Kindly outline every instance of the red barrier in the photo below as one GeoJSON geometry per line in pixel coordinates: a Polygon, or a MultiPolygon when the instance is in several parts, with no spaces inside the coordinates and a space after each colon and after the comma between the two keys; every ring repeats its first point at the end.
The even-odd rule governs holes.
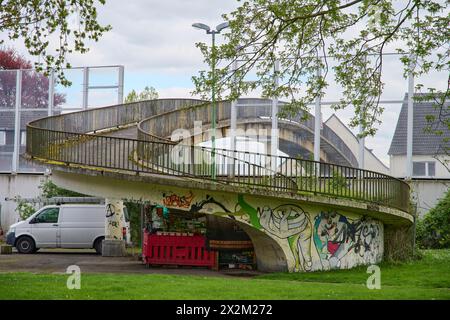
{"type": "Polygon", "coordinates": [[[206,245],[206,237],[199,235],[194,235],[190,236],[184,235],[164,235],[150,234],[146,231],[144,233],[143,250],[143,261],[149,265],[178,265],[214,267],[216,263],[216,252],[211,250],[207,250],[206,245]]]}

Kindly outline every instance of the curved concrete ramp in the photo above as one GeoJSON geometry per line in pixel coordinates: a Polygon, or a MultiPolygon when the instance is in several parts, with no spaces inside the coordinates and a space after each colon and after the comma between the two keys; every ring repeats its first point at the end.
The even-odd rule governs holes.
{"type": "MultiPolygon", "coordinates": [[[[290,157],[247,152],[204,148],[166,140],[167,136],[163,129],[174,125],[171,118],[157,115],[164,113],[181,115],[185,124],[208,117],[208,108],[199,100],[164,99],[102,108],[45,118],[31,122],[27,127],[27,157],[52,166],[55,183],[68,189],[105,198],[134,200],[143,199],[172,208],[218,216],[235,221],[247,232],[254,244],[260,269],[268,271],[311,271],[353,267],[357,265],[378,263],[384,257],[384,226],[410,226],[414,218],[409,213],[409,186],[402,181],[383,174],[334,163],[317,162],[290,157]],[[148,127],[148,132],[136,139],[136,124],[145,119],[154,119],[155,115],[159,119],[157,123],[148,127]]],[[[333,146],[338,149],[345,152],[344,146],[333,146]]]]}

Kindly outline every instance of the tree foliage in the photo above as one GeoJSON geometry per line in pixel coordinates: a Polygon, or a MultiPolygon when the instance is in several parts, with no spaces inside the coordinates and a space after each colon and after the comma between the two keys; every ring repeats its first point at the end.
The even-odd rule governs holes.
{"type": "Polygon", "coordinates": [[[127,103],[139,101],[150,100],[158,99],[158,93],[154,87],[150,87],[146,86],[143,91],[138,93],[134,89],[127,95],[125,99],[125,103],[127,103]]]}
{"type": "Polygon", "coordinates": [[[449,70],[449,55],[450,21],[448,11],[448,1],[416,0],[402,1],[380,0],[250,0],[242,2],[236,10],[223,16],[231,28],[224,34],[225,42],[213,51],[204,43],[197,44],[205,57],[205,62],[211,65],[212,57],[221,61],[214,80],[210,71],[201,71],[193,80],[196,88],[194,92],[207,98],[214,82],[220,97],[234,99],[258,87],[264,97],[280,97],[290,101],[281,112],[282,116],[294,115],[308,110],[308,104],[325,93],[329,71],[333,71],[335,83],[342,87],[342,99],[331,107],[337,110],[351,105],[355,107],[355,115],[349,124],[353,127],[362,125],[364,135],[373,135],[383,109],[379,102],[384,83],[381,78],[383,67],[383,53],[388,51],[400,53],[406,75],[413,66],[415,75],[425,74],[432,70],[449,70]],[[275,60],[279,60],[279,85],[275,87],[273,83],[274,66],[275,60]],[[256,72],[256,81],[245,81],[246,74],[256,72]],[[240,61],[235,71],[232,67],[235,61],[240,61]]]}
{"type": "Polygon", "coordinates": [[[419,246],[423,248],[430,248],[434,249],[445,248],[450,248],[450,191],[449,189],[443,197],[434,208],[429,211],[417,224],[417,241],[419,246]]]}
{"type": "Polygon", "coordinates": [[[14,199],[17,204],[15,211],[17,211],[21,220],[25,220],[29,217],[36,212],[36,208],[31,204],[27,202],[19,196],[18,196],[14,199]]]}
{"type": "MultiPolygon", "coordinates": [[[[22,39],[30,55],[38,57],[35,67],[38,71],[45,70],[48,74],[51,70],[55,70],[61,84],[70,84],[64,77],[62,68],[69,68],[70,64],[66,62],[66,55],[73,52],[84,53],[88,51],[86,40],[98,41],[103,34],[111,29],[110,25],[102,26],[97,20],[97,5],[104,4],[106,0],[37,0],[33,1],[25,0],[0,0],[0,32],[6,33],[10,40],[22,39]]],[[[5,41],[1,38],[0,45],[5,41]]]]}
{"type": "MultiPolygon", "coordinates": [[[[49,79],[40,73],[37,73],[32,70],[23,71],[22,77],[21,108],[47,108],[48,102],[49,79]]],[[[0,70],[32,69],[32,64],[25,57],[21,55],[13,48],[0,48],[0,70]]],[[[0,72],[0,105],[3,106],[12,107],[15,105],[16,95],[16,73],[10,72],[0,72]]],[[[54,105],[55,107],[65,103],[66,99],[64,94],[58,93],[54,93],[54,105]]]]}
{"type": "Polygon", "coordinates": [[[48,199],[54,197],[86,197],[86,195],[78,193],[74,191],[69,190],[59,187],[55,184],[49,179],[43,181],[42,182],[39,186],[41,196],[48,199]]]}

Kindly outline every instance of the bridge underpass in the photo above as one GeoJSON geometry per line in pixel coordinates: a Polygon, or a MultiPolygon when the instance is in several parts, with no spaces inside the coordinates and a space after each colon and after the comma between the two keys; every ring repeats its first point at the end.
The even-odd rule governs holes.
{"type": "MultiPolygon", "coordinates": [[[[185,209],[232,220],[245,230],[254,244],[259,269],[265,271],[310,271],[352,267],[356,265],[376,263],[382,260],[385,244],[384,230],[393,226],[409,226],[414,218],[408,213],[409,187],[404,182],[382,174],[333,163],[317,162],[295,158],[241,151],[216,150],[216,168],[211,167],[211,149],[181,142],[167,140],[170,134],[165,131],[173,128],[176,122],[183,129],[192,130],[194,122],[208,119],[208,105],[198,101],[173,99],[143,102],[96,109],[41,119],[29,124],[27,132],[27,157],[52,166],[55,183],[65,188],[109,199],[113,201],[124,199],[144,199],[163,206],[166,195],[184,198],[188,195],[191,200],[185,209]],[[211,170],[217,170],[217,179],[211,179],[211,170]]],[[[345,147],[338,143],[332,146],[342,160],[345,147]]],[[[219,107],[219,123],[226,120],[226,108],[219,107]]],[[[167,208],[181,209],[170,203],[167,208]]],[[[203,133],[198,141],[205,140],[203,133]]]]}

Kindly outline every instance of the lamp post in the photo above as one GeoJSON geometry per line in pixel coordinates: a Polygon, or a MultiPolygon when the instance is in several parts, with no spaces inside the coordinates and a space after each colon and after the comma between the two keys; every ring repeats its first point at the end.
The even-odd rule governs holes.
{"type": "Polygon", "coordinates": [[[214,181],[216,179],[215,156],[215,150],[216,128],[216,114],[215,91],[216,80],[215,77],[215,63],[216,65],[215,56],[215,35],[219,33],[230,25],[227,21],[216,26],[216,30],[212,30],[208,25],[201,23],[196,23],[192,24],[193,27],[198,29],[205,30],[207,34],[212,34],[211,64],[212,82],[211,98],[212,110],[211,120],[212,138],[211,136],[212,144],[212,152],[211,156],[212,164],[211,177],[214,181]]]}

